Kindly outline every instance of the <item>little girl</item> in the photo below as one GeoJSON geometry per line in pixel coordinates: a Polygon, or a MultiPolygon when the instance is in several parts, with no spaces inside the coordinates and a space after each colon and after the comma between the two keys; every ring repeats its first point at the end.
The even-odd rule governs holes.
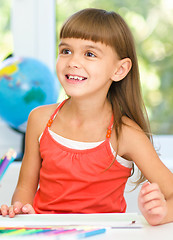
{"type": "Polygon", "coordinates": [[[64,24],[60,33],[59,53],[56,67],[59,80],[69,98],[59,104],[38,107],[30,113],[26,134],[26,145],[19,178],[17,186],[13,196],[11,206],[1,205],[1,215],[13,217],[17,214],[50,213],[124,213],[126,209],[126,203],[124,197],[124,191],[125,185],[132,172],[133,162],[137,165],[142,174],[138,182],[143,182],[146,178],[149,183],[144,183],[139,194],[139,208],[148,222],[153,225],[161,224],[173,221],[173,175],[160,160],[153,147],[147,116],[141,95],[137,59],[132,35],[127,25],[117,13],[98,9],[84,9],[71,16],[64,24]]]}

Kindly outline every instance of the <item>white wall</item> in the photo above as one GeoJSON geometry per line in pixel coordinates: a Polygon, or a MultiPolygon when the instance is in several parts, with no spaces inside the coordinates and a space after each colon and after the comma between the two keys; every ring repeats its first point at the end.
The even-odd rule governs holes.
{"type": "Polygon", "coordinates": [[[37,58],[37,59],[42,61],[49,66],[52,71],[55,71],[56,44],[55,17],[55,0],[13,0],[12,4],[11,23],[11,27],[13,36],[14,50],[14,54],[18,56],[31,57],[37,58]]]}

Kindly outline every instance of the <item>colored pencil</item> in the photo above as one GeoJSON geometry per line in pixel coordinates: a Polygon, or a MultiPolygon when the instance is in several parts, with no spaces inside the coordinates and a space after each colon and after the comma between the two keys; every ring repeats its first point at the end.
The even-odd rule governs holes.
{"type": "Polygon", "coordinates": [[[16,156],[16,152],[12,149],[10,149],[3,158],[3,160],[0,166],[0,180],[1,180],[10,164],[15,160],[16,156]]]}
{"type": "Polygon", "coordinates": [[[3,162],[5,156],[3,156],[0,160],[0,168],[1,166],[1,165],[3,162]]]}
{"type": "Polygon", "coordinates": [[[85,231],[81,233],[77,234],[77,238],[85,238],[93,236],[100,234],[102,234],[106,232],[106,229],[104,228],[100,229],[96,229],[94,231],[94,229],[89,231],[85,231]]]}
{"type": "Polygon", "coordinates": [[[19,229],[21,230],[12,231],[8,230],[10,231],[4,234],[5,235],[10,236],[17,235],[21,235],[22,234],[27,230],[23,229],[19,229]]]}
{"type": "Polygon", "coordinates": [[[85,238],[93,236],[100,234],[105,233],[106,229],[104,228],[99,229],[95,229],[91,228],[90,230],[85,230],[84,231],[85,227],[81,227],[80,229],[73,228],[69,228],[69,229],[64,227],[64,228],[61,227],[56,229],[51,227],[43,228],[29,228],[21,227],[15,228],[11,227],[4,228],[0,227],[0,235],[3,236],[18,236],[35,235],[42,234],[47,236],[54,235],[65,235],[64,237],[68,235],[71,236],[73,236],[78,239],[85,238]]]}

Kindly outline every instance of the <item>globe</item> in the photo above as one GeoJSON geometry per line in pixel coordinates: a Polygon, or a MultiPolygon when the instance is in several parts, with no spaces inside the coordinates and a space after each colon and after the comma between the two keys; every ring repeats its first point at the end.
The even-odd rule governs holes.
{"type": "Polygon", "coordinates": [[[33,109],[38,106],[57,102],[59,94],[60,87],[58,83],[58,80],[55,76],[45,64],[38,60],[33,58],[10,57],[2,62],[0,65],[0,116],[9,126],[22,132],[26,132],[26,125],[29,113],[33,109]]]}

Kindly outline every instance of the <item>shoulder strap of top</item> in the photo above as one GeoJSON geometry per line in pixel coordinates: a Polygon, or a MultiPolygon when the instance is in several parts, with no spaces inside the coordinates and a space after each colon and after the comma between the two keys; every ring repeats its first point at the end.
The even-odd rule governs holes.
{"type": "Polygon", "coordinates": [[[61,108],[67,100],[66,98],[64,101],[63,101],[59,104],[58,105],[58,106],[54,112],[51,116],[47,124],[47,127],[50,127],[57,113],[61,108]]]}
{"type": "Polygon", "coordinates": [[[112,114],[111,120],[107,130],[106,138],[108,138],[108,140],[111,136],[111,134],[113,126],[114,119],[114,115],[112,114]]]}

